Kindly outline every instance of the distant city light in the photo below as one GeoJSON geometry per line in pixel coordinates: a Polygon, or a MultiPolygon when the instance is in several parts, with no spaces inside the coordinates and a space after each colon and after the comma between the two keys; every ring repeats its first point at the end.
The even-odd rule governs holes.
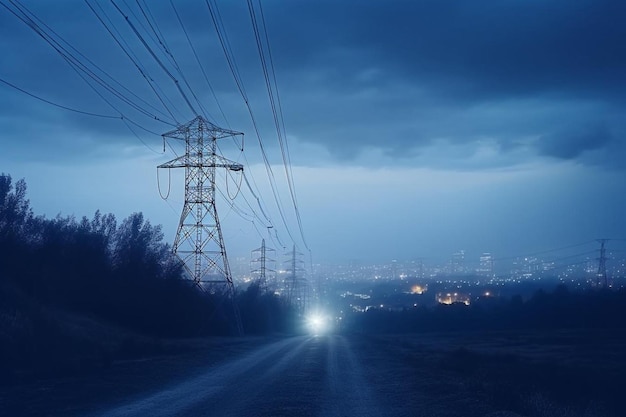
{"type": "Polygon", "coordinates": [[[424,293],[427,289],[427,287],[425,286],[423,287],[419,285],[413,285],[411,288],[411,293],[414,294],[420,295],[424,293]]]}

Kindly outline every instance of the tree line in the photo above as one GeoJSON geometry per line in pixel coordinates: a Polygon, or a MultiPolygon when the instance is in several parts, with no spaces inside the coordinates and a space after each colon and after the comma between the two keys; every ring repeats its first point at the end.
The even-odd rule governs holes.
{"type": "MultiPolygon", "coordinates": [[[[0,317],[14,317],[26,304],[46,306],[87,315],[114,323],[144,334],[160,337],[188,337],[232,334],[234,328],[232,320],[232,305],[225,295],[207,293],[182,277],[182,264],[164,241],[161,226],[152,225],[139,211],[120,221],[112,214],[95,213],[92,218],[70,216],[50,218],[34,214],[27,198],[27,187],[24,179],[13,182],[10,175],[0,173],[0,317]]],[[[290,309],[273,295],[264,293],[253,284],[248,290],[235,295],[243,320],[244,330],[248,333],[262,333],[286,331],[289,324],[290,309]]]]}

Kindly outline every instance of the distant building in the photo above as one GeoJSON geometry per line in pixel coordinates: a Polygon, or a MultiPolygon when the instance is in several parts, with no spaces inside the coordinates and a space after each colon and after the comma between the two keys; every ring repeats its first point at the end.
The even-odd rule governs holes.
{"type": "Polygon", "coordinates": [[[465,251],[461,249],[460,251],[453,253],[451,258],[450,271],[453,274],[460,274],[465,273],[465,251]]]}
{"type": "Polygon", "coordinates": [[[523,272],[526,274],[531,275],[538,273],[541,269],[542,263],[538,258],[534,257],[525,257],[522,264],[523,268],[523,272]]]}
{"type": "Polygon", "coordinates": [[[468,294],[461,293],[455,292],[457,293],[438,293],[436,297],[437,303],[449,305],[456,303],[462,303],[466,305],[470,305],[470,295],[468,294]]]}
{"type": "Polygon", "coordinates": [[[525,257],[523,258],[517,258],[513,263],[513,267],[511,271],[512,276],[519,277],[529,278],[538,275],[542,270],[542,266],[543,262],[535,257],[525,257]]]}
{"type": "Polygon", "coordinates": [[[489,253],[483,253],[479,259],[479,267],[477,273],[482,276],[489,277],[493,277],[494,264],[492,255],[489,253]]]}

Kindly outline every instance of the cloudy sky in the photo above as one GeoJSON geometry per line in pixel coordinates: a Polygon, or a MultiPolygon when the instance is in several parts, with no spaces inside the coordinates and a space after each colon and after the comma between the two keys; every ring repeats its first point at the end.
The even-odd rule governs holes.
{"type": "MultiPolygon", "coordinates": [[[[340,0],[253,2],[258,22],[262,11],[268,35],[305,239],[315,261],[445,259],[460,248],[476,259],[484,251],[497,257],[516,256],[600,238],[626,238],[626,24],[626,3],[618,0],[345,1],[340,0]]],[[[294,213],[247,1],[220,1],[188,0],[162,1],[1,1],[0,13],[0,141],[0,171],[26,179],[34,212],[52,217],[59,213],[91,216],[96,209],[123,217],[140,210],[155,224],[162,224],[168,241],[174,237],[183,198],[183,174],[172,172],[170,200],[162,201],[171,179],[164,170],[157,179],[156,166],[174,157],[172,149],[163,150],[161,134],[195,117],[172,78],[213,123],[245,133],[244,152],[231,140],[220,146],[224,156],[245,165],[245,170],[272,223],[263,218],[253,196],[237,174],[219,176],[219,211],[230,256],[248,257],[263,236],[281,252],[293,242],[306,253],[294,213]],[[210,11],[216,15],[259,129],[259,139],[223,51],[210,11]],[[258,143],[264,144],[288,227],[281,221],[258,143]],[[80,68],[86,68],[119,93],[112,94],[80,68]],[[95,115],[82,114],[40,101],[14,87],[56,104],[95,115]],[[133,30],[139,33],[168,72],[161,67],[133,30]]]]}

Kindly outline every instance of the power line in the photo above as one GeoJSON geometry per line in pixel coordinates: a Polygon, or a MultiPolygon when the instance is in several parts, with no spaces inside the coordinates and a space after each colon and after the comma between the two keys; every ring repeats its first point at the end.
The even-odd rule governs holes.
{"type": "Polygon", "coordinates": [[[257,49],[260,60],[272,113],[279,143],[288,186],[301,237],[306,250],[310,250],[306,242],[294,187],[292,170],[286,142],[283,113],[279,94],[268,35],[261,4],[259,3],[262,27],[264,34],[264,38],[268,57],[266,59],[263,39],[261,35],[254,6],[251,0],[247,0],[248,8],[256,41],[257,49]],[[268,69],[268,59],[270,64],[268,69]]]}
{"type": "Polygon", "coordinates": [[[157,90],[151,77],[149,77],[145,69],[140,66],[138,58],[133,54],[128,44],[122,46],[123,38],[111,20],[98,3],[95,3],[109,23],[109,26],[87,0],[85,2],[93,13],[116,43],[136,68],[149,85],[149,86],[170,116],[175,122],[177,124],[179,123],[176,117],[173,113],[157,90]],[[117,36],[113,33],[113,29],[117,32],[117,36]]]}
{"type": "Polygon", "coordinates": [[[563,250],[569,249],[582,246],[587,245],[595,241],[592,240],[570,245],[540,251],[517,256],[511,256],[499,258],[494,258],[493,261],[500,261],[516,259],[520,258],[529,257],[540,255],[553,252],[557,252],[563,250]]]}
{"type": "Polygon", "coordinates": [[[68,107],[51,101],[43,98],[27,91],[1,78],[0,77],[0,82],[21,92],[31,97],[41,101],[59,108],[85,115],[103,118],[116,119],[123,119],[123,116],[118,116],[106,115],[88,112],[68,107]]]}
{"type": "MultiPolygon", "coordinates": [[[[151,151],[157,153],[130,127],[129,123],[147,132],[157,135],[157,133],[150,130],[126,116],[119,109],[103,96],[101,92],[93,86],[86,76],[99,84],[113,94],[124,101],[132,107],[148,115],[149,113],[124,96],[111,86],[73,55],[30,17],[25,13],[27,12],[55,34],[58,38],[72,49],[79,52],[61,37],[35,15],[27,9],[22,10],[18,4],[12,0],[9,1],[23,14],[21,16],[7,6],[4,2],[0,2],[0,4],[35,32],[43,39],[58,53],[87,85],[108,105],[119,114],[124,124],[139,141],[151,151]]],[[[157,116],[153,116],[155,120],[162,121],[157,116]]],[[[90,61],[91,65],[97,66],[90,61]]]]}
{"type": "Polygon", "coordinates": [[[184,33],[188,43],[199,66],[205,80],[221,114],[225,121],[228,127],[230,128],[230,125],[226,116],[219,102],[219,101],[210,81],[193,44],[186,29],[180,16],[172,0],[169,1],[173,9],[179,23],[184,33]]]}
{"type": "Polygon", "coordinates": [[[211,117],[198,98],[181,68],[176,58],[168,44],[164,36],[158,27],[158,23],[150,12],[146,3],[146,10],[143,8],[139,0],[135,0],[144,18],[147,22],[161,48],[165,53],[188,89],[204,115],[208,119],[215,119],[211,117]],[[147,9],[149,13],[145,13],[147,9]]]}
{"type": "Polygon", "coordinates": [[[133,134],[145,147],[151,151],[156,154],[160,154],[162,153],[155,150],[144,141],[132,128],[129,124],[130,123],[134,124],[138,127],[147,131],[150,133],[157,134],[155,133],[150,131],[135,123],[128,119],[124,119],[122,116],[122,120],[126,126],[133,134]]]}
{"type": "Polygon", "coordinates": [[[214,6],[216,10],[214,11],[208,0],[204,0],[208,8],[221,46],[226,58],[227,62],[236,84],[247,108],[249,114],[256,134],[268,177],[274,199],[276,203],[281,219],[286,230],[292,241],[295,241],[286,220],[275,183],[275,178],[264,147],[256,119],[244,88],[231,52],[229,46],[227,46],[225,36],[220,29],[218,10],[217,5],[214,6]]]}
{"type": "Polygon", "coordinates": [[[182,89],[178,81],[165,66],[152,49],[130,20],[128,16],[118,7],[114,0],[111,0],[111,2],[117,10],[124,18],[127,23],[131,28],[134,33],[149,53],[155,60],[158,64],[174,83],[183,98],[185,102],[192,111],[193,115],[197,115],[198,113],[195,109],[182,89]]]}
{"type": "MultiPolygon", "coordinates": [[[[86,75],[110,93],[136,110],[153,119],[168,124],[172,125],[162,120],[157,116],[151,113],[134,102],[105,81],[90,68],[82,62],[41,26],[32,19],[34,18],[41,22],[45,27],[50,28],[25,7],[15,0],[9,0],[16,10],[12,9],[1,0],[0,4],[38,35],[55,50],[86,83],[106,102],[119,113],[123,113],[104,98],[101,93],[90,84],[82,74],[86,75]]],[[[55,32],[51,31],[59,40],[75,50],[70,44],[55,32]]],[[[104,73],[104,71],[90,61],[95,68],[104,73]]]]}
{"type": "Polygon", "coordinates": [[[126,87],[118,81],[102,68],[96,64],[79,50],[65,40],[51,27],[29,10],[26,6],[22,5],[16,0],[10,0],[22,13],[27,14],[46,28],[51,33],[63,42],[71,49],[110,80],[152,109],[164,116],[168,117],[158,109],[126,87]]]}

